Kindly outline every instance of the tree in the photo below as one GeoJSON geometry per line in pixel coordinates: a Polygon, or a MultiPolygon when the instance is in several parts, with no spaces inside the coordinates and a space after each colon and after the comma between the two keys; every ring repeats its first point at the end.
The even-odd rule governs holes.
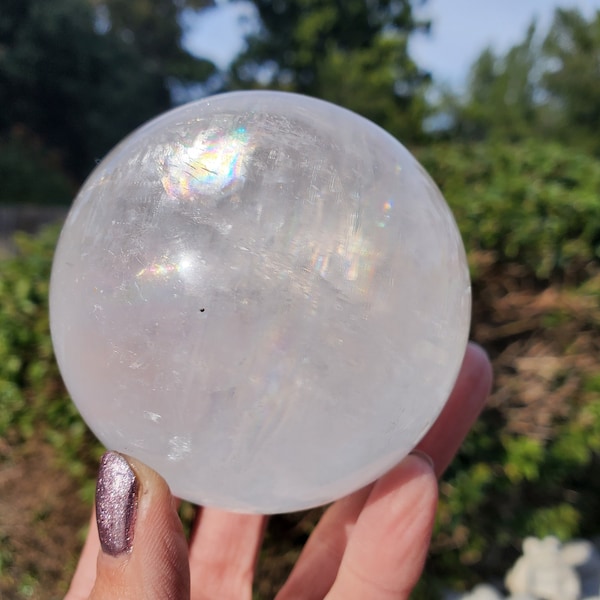
{"type": "Polygon", "coordinates": [[[453,118],[452,134],[461,138],[480,140],[490,137],[497,137],[511,141],[516,141],[528,137],[538,124],[539,108],[537,100],[539,85],[535,67],[539,64],[540,56],[535,34],[536,30],[534,23],[529,28],[524,40],[512,48],[503,56],[496,55],[491,48],[486,48],[480,55],[471,68],[468,83],[466,99],[461,99],[451,94],[445,98],[444,110],[448,110],[453,118]]]}
{"type": "Polygon", "coordinates": [[[553,24],[543,44],[543,53],[548,66],[543,75],[543,83],[557,116],[556,127],[561,138],[572,143],[581,143],[596,152],[600,152],[600,144],[597,133],[600,123],[600,10],[589,22],[576,10],[559,10],[555,12],[553,24]]]}
{"type": "Polygon", "coordinates": [[[463,99],[453,94],[447,95],[440,110],[450,112],[453,123],[448,135],[466,139],[494,139],[517,141],[533,136],[549,138],[579,146],[596,153],[600,152],[600,145],[596,133],[600,124],[600,10],[588,22],[579,11],[557,9],[550,29],[544,38],[540,40],[533,24],[529,29],[525,39],[503,55],[495,55],[490,48],[483,51],[472,67],[467,92],[463,99]]]}
{"type": "Polygon", "coordinates": [[[203,9],[214,5],[214,0],[89,0],[95,8],[98,21],[101,29],[112,32],[127,44],[134,47],[143,59],[147,69],[157,72],[166,78],[175,78],[180,84],[195,83],[205,80],[216,71],[215,66],[208,61],[195,58],[182,48],[181,18],[184,11],[203,9]]]}
{"type": "Polygon", "coordinates": [[[287,90],[319,97],[341,104],[370,118],[403,139],[413,140],[421,136],[421,125],[425,112],[423,89],[429,77],[416,66],[408,52],[408,37],[418,30],[427,30],[428,24],[414,19],[410,0],[380,0],[369,2],[362,0],[280,0],[276,1],[254,0],[260,19],[260,30],[247,39],[247,48],[234,63],[229,74],[231,87],[264,87],[287,90]]]}
{"type": "Polygon", "coordinates": [[[78,180],[84,177],[114,144],[138,125],[170,107],[173,78],[183,81],[206,77],[214,68],[185,54],[178,44],[177,10],[181,10],[182,2],[163,2],[107,0],[105,6],[112,10],[104,16],[113,20],[105,23],[89,0],[8,0],[3,4],[0,20],[0,135],[9,139],[14,128],[27,130],[46,147],[58,152],[67,171],[78,180]]]}

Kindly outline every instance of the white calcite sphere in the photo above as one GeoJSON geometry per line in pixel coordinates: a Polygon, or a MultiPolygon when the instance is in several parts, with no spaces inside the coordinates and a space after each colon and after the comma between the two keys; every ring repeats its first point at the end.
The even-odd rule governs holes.
{"type": "Polygon", "coordinates": [[[174,494],[192,502],[240,511],[267,513],[293,511],[326,503],[371,482],[399,462],[416,444],[439,414],[453,385],[464,354],[470,319],[470,284],[463,246],[451,213],[430,177],[400,143],[366,119],[326,102],[297,95],[273,92],[240,92],[213,97],[178,108],[146,124],[118,145],[97,167],[78,194],[62,232],[53,265],[50,302],[53,343],[64,380],[84,419],[107,447],[140,459],[166,477],[174,494]]]}

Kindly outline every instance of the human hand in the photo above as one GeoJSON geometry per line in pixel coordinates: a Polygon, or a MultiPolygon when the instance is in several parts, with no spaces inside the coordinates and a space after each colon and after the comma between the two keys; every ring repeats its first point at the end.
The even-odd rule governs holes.
{"type": "MultiPolygon", "coordinates": [[[[482,408],[491,386],[491,367],[485,352],[470,343],[454,389],[442,413],[414,452],[379,480],[330,506],[311,535],[287,581],[277,596],[277,600],[366,599],[375,600],[406,599],[420,577],[428,550],[437,501],[437,479],[449,464],[482,408]]],[[[106,599],[250,600],[255,566],[266,523],[265,516],[234,514],[212,508],[199,509],[189,544],[185,538],[175,502],[164,479],[139,461],[110,452],[102,460],[96,508],[100,517],[101,545],[95,515],[66,600],[106,599]],[[113,520],[117,508],[126,509],[113,520]]]]}

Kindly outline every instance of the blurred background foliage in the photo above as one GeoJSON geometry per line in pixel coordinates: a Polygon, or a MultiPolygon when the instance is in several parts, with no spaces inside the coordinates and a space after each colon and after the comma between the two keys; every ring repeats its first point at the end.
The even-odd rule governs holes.
{"type": "MultiPolygon", "coordinates": [[[[523,536],[554,534],[562,538],[600,536],[600,295],[600,66],[600,12],[588,20],[574,10],[557,10],[550,30],[541,36],[533,23],[523,40],[503,55],[487,49],[474,61],[465,93],[443,89],[411,59],[408,42],[414,33],[426,31],[430,25],[415,18],[410,0],[301,0],[253,1],[260,23],[249,35],[245,47],[226,70],[189,54],[183,45],[184,12],[212,9],[209,0],[4,0],[0,12],[0,219],[9,222],[5,207],[68,205],[78,186],[108,149],[134,128],[179,100],[212,91],[255,88],[283,89],[322,97],[364,114],[401,139],[414,152],[441,187],[457,219],[468,251],[474,290],[472,337],[489,350],[497,381],[488,407],[441,483],[441,501],[426,576],[414,597],[435,598],[439,589],[468,587],[480,578],[499,577],[518,554],[523,536]]],[[[78,416],[63,387],[52,354],[47,315],[48,281],[57,228],[5,240],[0,261],[0,597],[60,598],[72,571],[93,490],[99,447],[78,416]]],[[[293,562],[321,511],[272,518],[259,568],[255,597],[270,598],[293,562]]]]}

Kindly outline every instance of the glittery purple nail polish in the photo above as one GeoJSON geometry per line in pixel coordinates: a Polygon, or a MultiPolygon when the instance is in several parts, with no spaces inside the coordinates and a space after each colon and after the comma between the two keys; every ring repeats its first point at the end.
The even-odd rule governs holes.
{"type": "Polygon", "coordinates": [[[131,551],[137,504],[138,483],[134,473],[126,460],[120,454],[109,451],[104,454],[101,460],[96,490],[96,515],[100,542],[104,552],[112,556],[116,556],[131,551]]]}

